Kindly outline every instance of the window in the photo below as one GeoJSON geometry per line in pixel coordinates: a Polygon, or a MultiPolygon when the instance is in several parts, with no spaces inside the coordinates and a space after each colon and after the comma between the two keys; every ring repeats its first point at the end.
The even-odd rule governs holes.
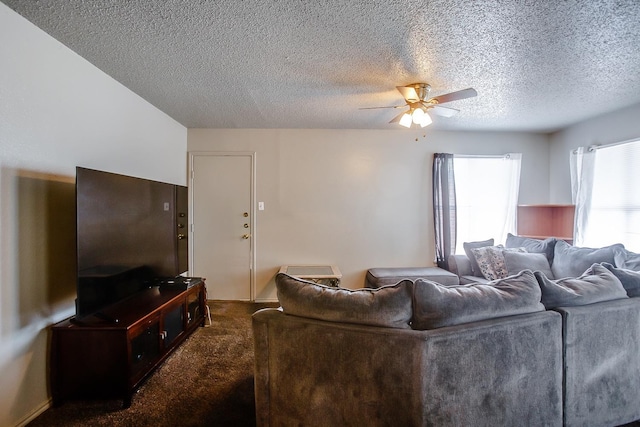
{"type": "Polygon", "coordinates": [[[463,243],[494,238],[496,244],[505,242],[508,232],[515,233],[516,227],[516,214],[520,174],[521,153],[512,153],[502,156],[474,156],[454,155],[454,169],[456,194],[457,226],[456,253],[464,253],[463,243]]]}
{"type": "Polygon", "coordinates": [[[575,243],[582,246],[599,247],[622,242],[628,250],[640,253],[640,193],[637,189],[640,185],[640,139],[635,141],[595,148],[591,148],[589,152],[593,157],[589,168],[583,167],[579,178],[584,186],[591,182],[590,197],[587,189],[583,190],[588,194],[576,202],[578,212],[583,214],[584,219],[576,223],[582,225],[583,229],[581,233],[575,233],[582,238],[575,243]],[[592,176],[590,180],[587,169],[592,169],[592,176]]]}

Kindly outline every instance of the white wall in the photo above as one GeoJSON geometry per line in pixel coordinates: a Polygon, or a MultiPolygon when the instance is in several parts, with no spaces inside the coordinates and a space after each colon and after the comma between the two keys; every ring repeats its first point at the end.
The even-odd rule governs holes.
{"type": "Polygon", "coordinates": [[[261,300],[276,300],[273,278],[280,266],[285,264],[326,263],[338,265],[343,274],[343,285],[352,288],[362,287],[367,268],[374,267],[431,266],[435,257],[431,193],[431,165],[434,152],[450,152],[460,154],[501,154],[509,152],[523,152],[520,203],[548,203],[549,173],[548,163],[549,149],[548,138],[544,135],[513,133],[417,132],[402,130],[240,130],[188,129],[188,151],[256,151],[256,200],[265,202],[265,211],[257,211],[256,226],[256,299],[261,300]]]}
{"type": "Polygon", "coordinates": [[[640,138],[640,103],[611,113],[599,116],[571,126],[550,136],[551,143],[550,160],[550,202],[555,203],[571,203],[570,170],[569,165],[570,151],[580,146],[603,145],[640,138]]]}
{"type": "Polygon", "coordinates": [[[0,3],[0,153],[0,426],[22,425],[48,405],[47,342],[47,326],[73,314],[75,291],[75,211],[74,186],[76,165],[132,175],[179,184],[186,185],[186,129],[0,3]]]}

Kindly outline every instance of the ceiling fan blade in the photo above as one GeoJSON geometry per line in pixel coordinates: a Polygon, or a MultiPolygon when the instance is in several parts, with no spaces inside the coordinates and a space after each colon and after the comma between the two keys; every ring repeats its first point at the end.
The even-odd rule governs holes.
{"type": "Polygon", "coordinates": [[[399,122],[402,117],[406,112],[403,112],[393,118],[389,123],[395,123],[399,122]]]}
{"type": "Polygon", "coordinates": [[[387,106],[369,107],[362,107],[358,108],[361,110],[372,109],[378,109],[395,108],[399,108],[406,107],[406,103],[405,105],[391,106],[387,106]]]}
{"type": "Polygon", "coordinates": [[[420,100],[420,98],[415,88],[411,87],[402,86],[398,86],[396,87],[399,92],[400,92],[407,102],[416,102],[420,100]]]}
{"type": "Polygon", "coordinates": [[[435,105],[429,109],[429,111],[436,115],[444,117],[451,117],[455,115],[459,112],[459,110],[448,107],[444,107],[439,105],[435,105]]]}
{"type": "Polygon", "coordinates": [[[477,96],[476,90],[472,88],[468,88],[459,91],[453,92],[435,97],[432,98],[428,101],[435,101],[439,104],[441,104],[454,101],[473,97],[477,96]]]}

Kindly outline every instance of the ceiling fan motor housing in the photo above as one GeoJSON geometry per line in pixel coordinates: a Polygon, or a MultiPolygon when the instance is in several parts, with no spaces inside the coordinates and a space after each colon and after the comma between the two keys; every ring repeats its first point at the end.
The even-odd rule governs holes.
{"type": "Polygon", "coordinates": [[[417,95],[419,99],[415,100],[418,101],[424,101],[428,98],[431,88],[430,84],[424,83],[413,83],[409,85],[407,85],[407,87],[411,87],[415,90],[417,95]]]}

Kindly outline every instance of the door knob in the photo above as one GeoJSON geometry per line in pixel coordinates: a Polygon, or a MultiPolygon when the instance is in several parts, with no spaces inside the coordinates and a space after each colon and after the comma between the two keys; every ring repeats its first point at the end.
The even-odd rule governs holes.
{"type": "Polygon", "coordinates": [[[248,213],[246,212],[244,212],[243,216],[246,217],[248,217],[248,213]]]}
{"type": "Polygon", "coordinates": [[[244,239],[248,239],[252,236],[249,234],[245,234],[241,237],[244,239]]]}

